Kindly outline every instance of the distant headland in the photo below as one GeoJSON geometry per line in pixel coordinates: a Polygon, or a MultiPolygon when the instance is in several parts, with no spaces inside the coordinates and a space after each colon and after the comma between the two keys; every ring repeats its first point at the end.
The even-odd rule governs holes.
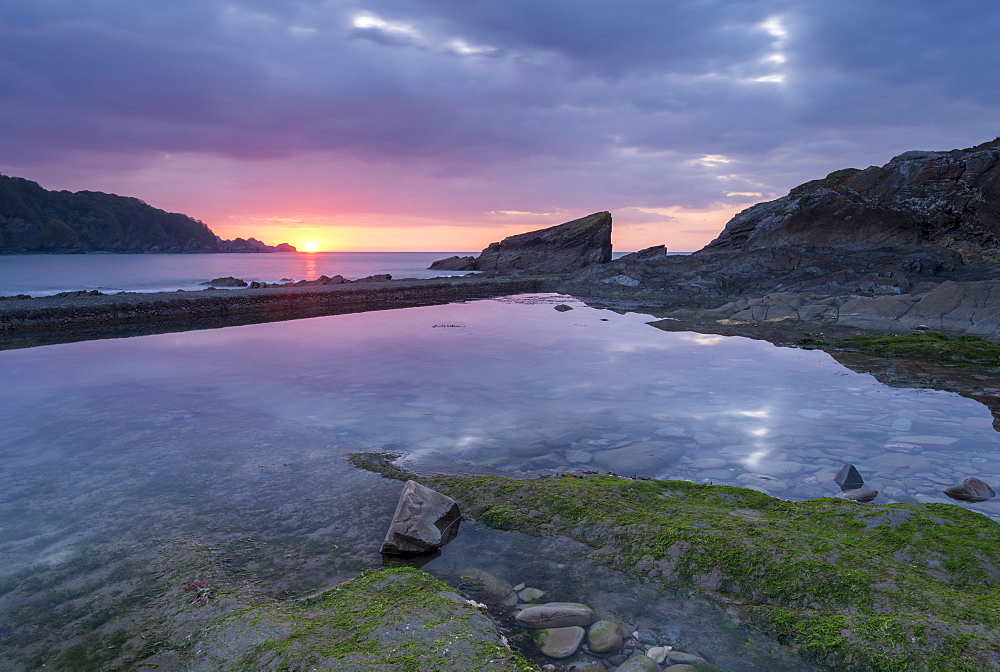
{"type": "Polygon", "coordinates": [[[253,238],[228,240],[221,239],[204,223],[186,215],[157,209],[136,198],[91,191],[70,192],[48,190],[29,180],[0,175],[0,254],[37,253],[78,253],[99,252],[122,253],[248,253],[297,252],[296,248],[286,243],[270,246],[253,238]]]}

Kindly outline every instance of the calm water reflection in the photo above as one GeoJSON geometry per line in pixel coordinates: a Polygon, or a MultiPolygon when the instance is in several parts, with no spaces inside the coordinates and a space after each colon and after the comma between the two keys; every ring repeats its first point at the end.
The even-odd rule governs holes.
{"type": "MultiPolygon", "coordinates": [[[[989,411],[977,402],[939,391],[893,389],[844,368],[824,353],[782,348],[746,339],[664,332],[647,326],[648,316],[595,310],[567,297],[540,295],[468,303],[0,352],[0,465],[0,577],[37,580],[89,557],[140,554],[159,539],[193,535],[226,550],[250,535],[271,545],[267,562],[258,564],[272,594],[297,594],[378,564],[377,546],[394,506],[398,485],[348,468],[345,452],[390,447],[402,452],[413,469],[522,474],[585,469],[755,487],[791,500],[837,493],[831,477],[844,461],[857,464],[869,486],[884,492],[879,501],[946,501],[939,489],[971,474],[995,483],[1000,472],[1000,448],[989,411]]],[[[0,592],[0,640],[6,627],[23,646],[60,635],[42,632],[26,639],[16,630],[50,606],[37,591],[7,588],[0,592]]],[[[1000,509],[988,503],[970,507],[996,517],[1000,509]]],[[[436,562],[445,573],[458,550],[436,562]]]]}

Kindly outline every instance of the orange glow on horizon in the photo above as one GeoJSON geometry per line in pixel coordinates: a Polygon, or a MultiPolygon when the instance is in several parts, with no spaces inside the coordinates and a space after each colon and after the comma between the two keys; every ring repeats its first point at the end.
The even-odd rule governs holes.
{"type": "Polygon", "coordinates": [[[319,251],[319,247],[317,243],[313,241],[303,243],[303,252],[311,253],[319,251]]]}

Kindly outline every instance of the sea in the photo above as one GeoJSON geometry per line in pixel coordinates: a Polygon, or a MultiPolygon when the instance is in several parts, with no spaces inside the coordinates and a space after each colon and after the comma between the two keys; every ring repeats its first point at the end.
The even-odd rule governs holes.
{"type": "Polygon", "coordinates": [[[395,279],[408,278],[421,279],[442,276],[465,275],[465,272],[434,271],[427,269],[433,261],[451,256],[478,253],[434,252],[317,252],[306,253],[216,254],[96,254],[8,255],[0,256],[0,296],[26,294],[34,297],[79,290],[97,290],[105,293],[128,292],[192,291],[204,289],[204,283],[216,278],[230,276],[246,280],[273,283],[291,280],[313,280],[322,275],[332,276],[339,275],[352,280],[376,274],[390,273],[395,279]]]}
{"type": "MultiPolygon", "coordinates": [[[[428,270],[433,261],[453,256],[477,255],[479,252],[342,252],[330,251],[311,253],[204,254],[50,254],[0,255],[0,297],[24,294],[34,297],[48,296],[65,291],[96,290],[106,293],[126,292],[201,291],[210,280],[230,276],[245,280],[272,283],[315,279],[322,275],[332,277],[339,274],[350,281],[376,274],[389,274],[395,279],[423,279],[446,276],[466,276],[468,272],[428,270]]],[[[616,260],[627,252],[613,254],[616,260]]]]}

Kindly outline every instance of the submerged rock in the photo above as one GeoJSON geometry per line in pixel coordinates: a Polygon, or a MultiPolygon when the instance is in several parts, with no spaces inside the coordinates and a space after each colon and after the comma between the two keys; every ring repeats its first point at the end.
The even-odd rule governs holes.
{"type": "Polygon", "coordinates": [[[586,626],[591,624],[594,614],[591,608],[583,604],[562,602],[553,602],[537,606],[529,607],[518,613],[515,617],[516,622],[523,627],[534,629],[559,628],[573,626],[586,626]]]}
{"type": "Polygon", "coordinates": [[[661,668],[659,664],[651,658],[643,653],[636,653],[629,658],[617,668],[617,672],[660,672],[661,668]]]}
{"type": "Polygon", "coordinates": [[[587,629],[587,641],[589,649],[594,652],[600,653],[617,650],[622,645],[624,633],[623,628],[617,623],[611,621],[601,620],[590,625],[587,629]]]}
{"type": "Polygon", "coordinates": [[[990,486],[980,479],[976,477],[967,477],[959,483],[945,488],[941,491],[953,499],[975,503],[985,501],[994,497],[996,493],[990,486]]]}
{"type": "Polygon", "coordinates": [[[583,640],[585,632],[583,628],[578,626],[552,628],[539,630],[533,633],[533,637],[539,649],[544,655],[554,658],[567,658],[576,652],[583,640]]]}
{"type": "Polygon", "coordinates": [[[487,602],[505,605],[513,605],[517,603],[518,596],[509,582],[486,571],[476,568],[467,568],[459,571],[459,576],[467,584],[471,581],[471,585],[462,586],[475,596],[487,602]]]}
{"type": "Polygon", "coordinates": [[[394,516],[381,548],[381,553],[396,554],[423,553],[437,549],[451,541],[457,535],[459,521],[461,514],[457,503],[452,499],[414,481],[409,479],[401,493],[394,516]]]}

